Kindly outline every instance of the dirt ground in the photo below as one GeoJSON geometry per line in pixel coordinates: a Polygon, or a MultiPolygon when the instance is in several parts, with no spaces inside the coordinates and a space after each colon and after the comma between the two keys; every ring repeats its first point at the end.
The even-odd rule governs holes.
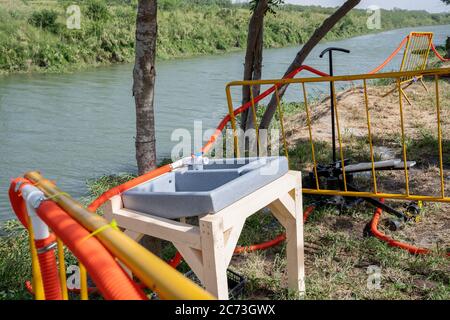
{"type": "MultiPolygon", "coordinates": [[[[403,110],[405,138],[408,161],[415,161],[416,165],[409,171],[410,194],[440,196],[441,192],[436,97],[436,88],[435,81],[425,81],[426,90],[418,81],[404,91],[411,102],[411,106],[403,97],[403,110]]],[[[384,96],[397,84],[383,85],[368,85],[368,104],[375,160],[402,159],[402,138],[399,99],[397,92],[384,96]]],[[[350,88],[337,94],[337,107],[341,134],[343,142],[344,158],[348,157],[360,161],[370,161],[370,153],[364,91],[362,86],[354,85],[350,88]]],[[[420,223],[409,224],[401,230],[391,234],[395,237],[423,247],[450,247],[450,204],[440,203],[425,203],[420,223]]],[[[450,83],[442,79],[439,83],[440,119],[442,135],[444,178],[446,196],[450,196],[450,83]]],[[[326,99],[310,106],[312,133],[317,153],[318,145],[328,148],[331,140],[330,117],[330,100],[326,99]]],[[[299,143],[308,143],[309,135],[305,111],[286,118],[287,137],[290,148],[294,148],[299,143]]],[[[377,173],[378,192],[404,193],[406,187],[404,170],[377,173]]],[[[360,184],[367,190],[373,190],[371,173],[358,175],[360,184]]],[[[393,206],[401,207],[401,203],[394,201],[393,206]]],[[[305,167],[312,169],[312,163],[305,167]]]]}

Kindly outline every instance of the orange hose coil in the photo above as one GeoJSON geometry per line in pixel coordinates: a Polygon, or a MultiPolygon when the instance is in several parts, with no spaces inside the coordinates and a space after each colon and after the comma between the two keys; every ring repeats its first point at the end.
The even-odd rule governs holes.
{"type": "Polygon", "coordinates": [[[143,292],[122,268],[111,254],[100,242],[96,237],[89,237],[90,233],[73,219],[63,210],[56,204],[50,201],[43,201],[37,211],[40,218],[51,228],[73,253],[86,268],[90,276],[105,299],[112,300],[143,300],[148,299],[143,292]]]}
{"type": "Polygon", "coordinates": [[[450,61],[450,58],[446,58],[442,57],[438,51],[437,50],[433,43],[431,45],[432,52],[433,51],[439,60],[443,62],[446,62],[450,61]]]}
{"type": "MultiPolygon", "coordinates": [[[[66,245],[86,268],[89,274],[99,290],[106,299],[113,300],[146,300],[147,298],[145,294],[134,282],[122,268],[108,250],[94,237],[89,237],[90,233],[56,204],[51,201],[47,200],[42,202],[36,210],[37,214],[47,225],[66,245]]],[[[55,256],[53,251],[49,251],[39,255],[39,259],[44,285],[46,295],[46,299],[62,299],[58,275],[56,271],[56,263],[55,256]]],[[[20,195],[20,188],[16,187],[18,182],[22,183],[21,187],[26,184],[32,184],[27,179],[19,178],[12,181],[9,191],[12,207],[18,218],[22,221],[27,214],[26,207],[24,199],[20,195]]],[[[35,241],[38,248],[46,247],[50,241],[54,241],[54,236],[44,241],[35,241]]]]}
{"type": "MultiPolygon", "coordinates": [[[[385,242],[392,247],[396,247],[401,249],[406,250],[412,254],[428,254],[431,252],[429,249],[417,247],[412,245],[401,242],[393,239],[378,230],[378,226],[380,218],[382,214],[382,208],[377,208],[374,213],[371,223],[370,228],[372,235],[373,235],[380,240],[385,242]]],[[[384,199],[380,199],[381,202],[384,202],[384,199]]],[[[447,256],[450,256],[450,253],[447,253],[447,256]]]]}
{"type": "Polygon", "coordinates": [[[57,265],[54,249],[45,249],[56,241],[55,237],[52,233],[47,239],[35,240],[36,247],[38,251],[38,255],[39,264],[42,276],[45,296],[45,300],[62,300],[62,294],[57,265]],[[47,250],[43,252],[39,252],[41,250],[47,250]]]}

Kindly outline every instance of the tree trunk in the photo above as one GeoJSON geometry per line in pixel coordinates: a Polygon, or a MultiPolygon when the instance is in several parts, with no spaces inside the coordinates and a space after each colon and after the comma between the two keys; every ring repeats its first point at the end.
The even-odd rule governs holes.
{"type": "Polygon", "coordinates": [[[447,37],[445,46],[446,52],[446,58],[450,58],[450,37],[447,37]]]}
{"type": "Polygon", "coordinates": [[[136,151],[136,157],[139,175],[149,171],[156,167],[156,148],[155,137],[154,114],[154,98],[155,78],[156,74],[155,69],[155,62],[157,31],[157,0],[139,0],[136,27],[135,64],[133,74],[133,95],[135,99],[136,113],[136,139],[135,143],[136,151]]]}
{"type": "MultiPolygon", "coordinates": [[[[135,99],[136,113],[136,138],[135,142],[136,154],[139,176],[157,167],[156,166],[156,145],[154,115],[154,93],[156,72],[155,71],[155,63],[157,32],[157,0],[139,0],[136,27],[135,64],[133,72],[133,95],[135,99]]],[[[141,244],[156,255],[161,256],[161,240],[150,236],[146,236],[141,239],[141,244]]]]}
{"type": "MultiPolygon", "coordinates": [[[[261,79],[262,69],[263,38],[264,20],[265,12],[266,14],[268,7],[268,0],[259,0],[250,20],[248,29],[247,44],[245,59],[243,80],[257,80],[261,79]]],[[[248,109],[241,114],[241,128],[244,130],[254,127],[252,112],[248,109]]],[[[249,86],[242,86],[242,104],[244,104],[251,100],[250,90],[249,86]]],[[[253,96],[256,97],[260,91],[260,86],[253,86],[253,96]]]]}
{"type": "MultiPolygon", "coordinates": [[[[285,73],[283,77],[301,66],[307,57],[313,49],[325,36],[349,11],[359,4],[361,0],[347,0],[338,10],[325,20],[321,26],[317,29],[311,37],[297,54],[295,58],[285,73]]],[[[272,95],[271,99],[264,114],[260,124],[260,129],[267,129],[269,126],[275,112],[277,104],[277,99],[275,95],[272,95]]],[[[280,99],[282,98],[288,86],[288,83],[278,90],[280,99]]]]}

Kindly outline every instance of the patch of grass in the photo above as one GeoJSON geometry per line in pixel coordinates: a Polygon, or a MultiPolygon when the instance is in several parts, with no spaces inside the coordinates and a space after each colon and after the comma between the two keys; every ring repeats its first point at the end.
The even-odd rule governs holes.
{"type": "Polygon", "coordinates": [[[32,299],[26,290],[24,285],[25,281],[31,279],[31,261],[28,244],[28,233],[17,220],[11,220],[3,223],[2,228],[6,235],[1,237],[0,238],[0,300],[32,299]]]}
{"type": "MultiPolygon", "coordinates": [[[[311,150],[311,145],[309,140],[302,140],[297,142],[295,146],[289,150],[289,156],[290,164],[293,168],[297,168],[302,171],[307,168],[311,168],[313,162],[311,150]]],[[[323,141],[315,141],[314,144],[315,152],[315,156],[317,163],[328,164],[332,162],[332,151],[331,144],[323,141]]]]}
{"type": "MultiPolygon", "coordinates": [[[[418,137],[412,138],[407,137],[406,141],[407,155],[414,155],[414,158],[419,165],[437,165],[439,162],[439,145],[438,140],[437,133],[433,133],[428,129],[424,128],[420,128],[418,137]]],[[[443,158],[443,162],[445,166],[450,166],[450,141],[443,138],[442,144],[443,158]]]]}
{"type": "Polygon", "coordinates": [[[103,193],[110,189],[114,187],[122,184],[136,177],[136,175],[124,173],[119,175],[110,175],[102,176],[98,178],[88,180],[87,183],[89,195],[89,198],[95,199],[103,193]]]}

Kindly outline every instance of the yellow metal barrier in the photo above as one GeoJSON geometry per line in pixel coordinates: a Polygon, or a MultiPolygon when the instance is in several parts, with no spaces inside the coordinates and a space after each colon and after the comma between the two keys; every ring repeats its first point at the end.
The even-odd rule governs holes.
{"type": "MultiPolygon", "coordinates": [[[[192,300],[197,300],[214,299],[213,296],[185,277],[180,273],[162,260],[150,252],[122,232],[113,228],[104,228],[109,224],[104,218],[85,209],[82,205],[65,193],[56,187],[54,183],[44,178],[37,172],[28,172],[25,176],[50,199],[55,202],[74,219],[89,231],[93,232],[101,228],[105,230],[95,235],[110,252],[119,260],[132,271],[135,276],[139,279],[149,288],[157,292],[161,299],[192,300]]],[[[81,300],[88,300],[88,295],[87,278],[86,269],[80,263],[81,300]]],[[[58,254],[60,269],[64,266],[64,254],[62,250],[62,246],[58,246],[58,254]]],[[[35,284],[37,288],[42,288],[42,285],[36,285],[41,279],[39,270],[34,274],[35,284]]],[[[43,289],[39,289],[35,298],[43,298],[43,289]]],[[[61,282],[65,273],[61,273],[60,277],[61,282]]],[[[32,266],[39,266],[36,260],[32,266]]],[[[30,242],[32,250],[33,254],[33,243],[30,242]]],[[[63,298],[67,297],[63,293],[63,298]]],[[[66,287],[64,284],[63,291],[66,287]]]]}
{"type": "MultiPolygon", "coordinates": [[[[233,105],[231,92],[227,89],[228,111],[229,113],[231,126],[233,130],[234,149],[234,153],[235,157],[240,157],[239,142],[238,136],[237,121],[233,105]]],[[[282,136],[283,150],[286,157],[288,158],[288,149],[287,142],[285,136],[284,115],[283,106],[279,94],[278,88],[275,86],[273,94],[275,95],[277,104],[276,112],[278,113],[280,129],[282,132],[282,136]]],[[[259,154],[260,146],[260,139],[258,121],[255,99],[253,92],[253,86],[248,84],[250,93],[250,108],[252,113],[252,117],[255,131],[255,135],[257,147],[257,154],[259,154]]]]}
{"type": "MultiPolygon", "coordinates": [[[[407,41],[402,60],[399,72],[408,71],[421,71],[426,69],[427,64],[430,51],[432,47],[433,39],[433,32],[411,32],[407,38],[407,41]]],[[[410,106],[411,102],[404,90],[417,81],[419,81],[428,93],[428,89],[423,82],[423,77],[419,75],[420,76],[407,76],[400,78],[400,91],[410,106]]],[[[386,96],[397,90],[395,88],[384,95],[386,96]]]]}
{"type": "MultiPolygon", "coordinates": [[[[375,74],[347,75],[343,76],[264,80],[244,81],[233,81],[226,85],[226,92],[229,106],[232,106],[231,87],[237,87],[259,85],[269,85],[300,84],[303,94],[303,102],[305,107],[306,123],[308,130],[316,188],[304,188],[303,192],[308,194],[323,195],[334,195],[364,197],[441,202],[450,202],[450,197],[445,195],[445,186],[442,143],[441,112],[439,89],[439,81],[441,76],[450,74],[450,68],[442,68],[443,69],[405,71],[375,74]],[[315,151],[313,136],[313,128],[311,118],[311,111],[306,88],[307,84],[327,83],[331,82],[333,92],[336,82],[353,82],[361,80],[367,128],[367,134],[370,150],[371,174],[373,185],[373,191],[369,192],[364,191],[354,191],[347,187],[346,166],[344,162],[344,149],[341,126],[339,122],[339,108],[345,108],[345,106],[338,106],[338,102],[335,97],[335,116],[340,153],[340,159],[342,171],[343,190],[326,190],[320,188],[317,170],[318,166],[315,151]],[[404,112],[402,86],[404,79],[423,79],[425,76],[435,81],[435,99],[438,136],[438,145],[440,180],[440,196],[435,196],[419,194],[412,194],[410,189],[407,156],[404,112]],[[402,157],[404,165],[405,193],[395,193],[379,192],[377,181],[373,141],[373,135],[369,107],[369,97],[367,91],[367,80],[385,79],[387,78],[396,80],[396,90],[399,96],[398,104],[399,106],[401,137],[402,157]]],[[[232,129],[235,143],[237,143],[237,124],[233,109],[229,108],[232,129]]],[[[421,47],[414,43],[410,44],[410,48],[427,48],[427,53],[431,37],[425,35],[426,41],[421,42],[421,47]]],[[[417,63],[406,60],[405,67],[417,65],[417,63]]],[[[274,90],[278,101],[278,108],[280,108],[278,90],[274,90]]],[[[285,142],[284,126],[282,126],[282,138],[285,142]]],[[[421,65],[425,64],[424,60],[420,60],[421,65]]],[[[235,145],[236,151],[239,146],[235,145]]]]}

